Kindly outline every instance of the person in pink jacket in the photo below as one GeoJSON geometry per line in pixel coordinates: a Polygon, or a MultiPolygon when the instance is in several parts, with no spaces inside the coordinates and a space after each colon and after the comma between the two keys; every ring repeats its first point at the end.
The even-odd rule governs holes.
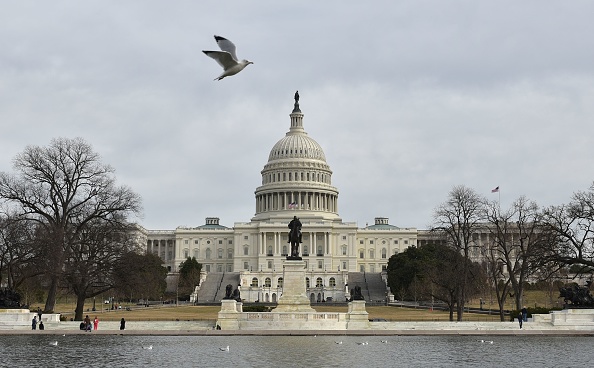
{"type": "Polygon", "coordinates": [[[97,315],[94,319],[93,323],[94,329],[94,330],[98,330],[98,325],[99,321],[97,315]]]}

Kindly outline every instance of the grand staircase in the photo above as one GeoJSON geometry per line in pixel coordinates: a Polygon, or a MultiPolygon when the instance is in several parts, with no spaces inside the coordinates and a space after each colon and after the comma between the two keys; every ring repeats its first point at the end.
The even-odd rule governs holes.
{"type": "Polygon", "coordinates": [[[239,285],[240,281],[240,274],[235,272],[210,272],[200,286],[198,293],[197,304],[214,303],[219,303],[225,296],[226,285],[231,284],[234,290],[239,285]]]}
{"type": "Polygon", "coordinates": [[[381,273],[350,272],[348,273],[348,288],[350,292],[355,286],[359,286],[363,297],[368,304],[384,304],[386,301],[386,294],[387,288],[385,282],[383,281],[381,273]]]}

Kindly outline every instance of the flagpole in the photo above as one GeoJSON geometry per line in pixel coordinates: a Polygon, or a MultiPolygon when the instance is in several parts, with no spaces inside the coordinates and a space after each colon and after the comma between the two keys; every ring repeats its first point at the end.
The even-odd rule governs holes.
{"type": "Polygon", "coordinates": [[[491,191],[492,193],[497,192],[498,194],[498,216],[500,215],[501,207],[500,209],[501,197],[501,193],[500,186],[498,186],[492,190],[491,191]]]}

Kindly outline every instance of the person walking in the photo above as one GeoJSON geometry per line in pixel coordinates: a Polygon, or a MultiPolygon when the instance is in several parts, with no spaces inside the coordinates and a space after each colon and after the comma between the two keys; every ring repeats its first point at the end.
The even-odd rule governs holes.
{"type": "Polygon", "coordinates": [[[37,324],[37,316],[34,316],[33,320],[32,318],[32,330],[36,330],[37,324]]]}
{"type": "Polygon", "coordinates": [[[125,324],[126,322],[124,318],[122,318],[120,322],[120,330],[125,330],[125,324]]]}
{"type": "Polygon", "coordinates": [[[93,328],[94,330],[98,330],[98,325],[99,321],[97,316],[96,315],[93,321],[93,328]]]}
{"type": "Polygon", "coordinates": [[[85,330],[89,332],[90,332],[92,327],[91,325],[91,321],[88,315],[86,315],[86,317],[84,319],[85,330]]]}
{"type": "Polygon", "coordinates": [[[521,311],[523,322],[527,322],[527,309],[525,305],[521,310],[521,311]]]}
{"type": "Polygon", "coordinates": [[[523,323],[523,319],[522,312],[520,312],[517,317],[519,324],[520,329],[522,329],[523,323]]]}

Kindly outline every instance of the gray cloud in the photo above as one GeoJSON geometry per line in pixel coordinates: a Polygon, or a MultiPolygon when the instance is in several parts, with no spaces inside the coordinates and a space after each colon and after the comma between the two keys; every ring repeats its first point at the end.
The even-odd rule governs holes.
{"type": "Polygon", "coordinates": [[[29,1],[5,2],[0,17],[0,171],[12,171],[11,159],[28,144],[47,145],[52,137],[83,137],[117,170],[118,181],[130,186],[144,198],[144,225],[154,230],[202,224],[205,216],[219,216],[224,225],[247,221],[254,215],[254,194],[270,149],[288,130],[294,90],[300,89],[305,130],[322,145],[334,174],[333,183],[340,191],[339,212],[344,221],[372,222],[374,216],[388,216],[393,224],[405,227],[427,227],[433,210],[454,185],[464,184],[494,199],[489,190],[500,185],[502,207],[523,194],[543,205],[564,203],[574,191],[586,189],[594,179],[589,171],[594,153],[591,143],[594,88],[593,4],[588,1],[556,2],[382,1],[348,4],[338,1],[234,2],[222,7],[219,2],[99,1],[63,1],[44,3],[29,1]],[[221,71],[201,50],[217,48],[212,34],[225,36],[237,43],[238,55],[256,62],[238,75],[216,83],[212,81],[221,71]]]}

